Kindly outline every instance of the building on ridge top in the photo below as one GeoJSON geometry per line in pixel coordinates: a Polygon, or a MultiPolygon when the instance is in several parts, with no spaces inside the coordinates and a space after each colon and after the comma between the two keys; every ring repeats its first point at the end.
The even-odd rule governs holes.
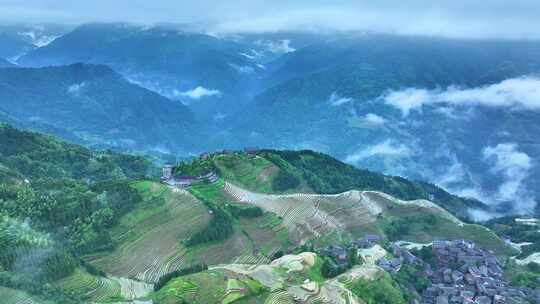
{"type": "Polygon", "coordinates": [[[259,148],[255,147],[247,147],[243,149],[245,150],[244,151],[248,156],[255,157],[258,152],[259,152],[259,148]]]}
{"type": "Polygon", "coordinates": [[[173,166],[168,164],[167,164],[163,166],[162,171],[162,175],[161,180],[165,181],[166,180],[170,180],[172,177],[173,166]]]}

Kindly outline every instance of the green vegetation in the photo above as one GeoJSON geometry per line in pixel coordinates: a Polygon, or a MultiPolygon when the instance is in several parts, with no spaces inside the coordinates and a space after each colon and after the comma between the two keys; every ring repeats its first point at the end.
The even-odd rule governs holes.
{"type": "Polygon", "coordinates": [[[218,169],[220,176],[225,179],[248,189],[256,190],[261,192],[268,193],[274,192],[272,184],[279,170],[273,163],[264,158],[260,157],[253,158],[243,154],[226,155],[218,155],[213,157],[214,164],[218,169]]]}
{"type": "Polygon", "coordinates": [[[128,212],[142,201],[137,192],[131,188],[129,180],[142,177],[153,170],[152,164],[142,158],[123,155],[109,151],[97,152],[56,140],[51,137],[29,132],[23,132],[6,125],[0,125],[0,221],[0,253],[1,285],[26,291],[34,295],[43,295],[61,301],[77,301],[79,296],[53,287],[49,283],[73,275],[80,263],[78,256],[87,252],[109,249],[114,246],[109,230],[116,224],[119,217],[128,212]]]}
{"type": "MultiPolygon", "coordinates": [[[[410,181],[400,177],[392,177],[353,167],[324,154],[308,150],[302,151],[281,151],[267,150],[262,155],[267,158],[276,161],[277,157],[286,162],[302,175],[307,184],[315,193],[338,193],[354,189],[359,190],[371,190],[383,192],[404,200],[426,199],[432,196],[433,201],[460,217],[467,218],[466,207],[481,207],[481,203],[452,195],[442,189],[430,184],[410,181]]],[[[282,169],[286,166],[278,165],[282,169]]]]}
{"type": "Polygon", "coordinates": [[[171,304],[196,303],[200,304],[207,303],[237,303],[239,299],[247,300],[255,298],[266,292],[266,288],[257,281],[245,276],[238,275],[219,270],[208,270],[179,277],[171,280],[162,288],[153,295],[152,300],[157,304],[171,304]]]}
{"type": "Polygon", "coordinates": [[[490,220],[484,224],[502,237],[508,238],[515,243],[532,243],[527,245],[521,246],[521,251],[517,258],[522,259],[536,252],[540,252],[540,231],[538,225],[529,225],[516,222],[516,216],[509,216],[490,220]]]}
{"type": "Polygon", "coordinates": [[[199,231],[185,241],[185,246],[192,246],[207,242],[214,241],[219,241],[224,240],[231,236],[234,230],[232,222],[229,215],[220,208],[213,208],[209,207],[212,212],[212,218],[208,224],[203,230],[199,231]]]}
{"type": "Polygon", "coordinates": [[[203,271],[208,269],[207,265],[202,264],[198,264],[200,265],[195,265],[168,273],[160,278],[157,283],[154,284],[154,290],[157,291],[167,284],[169,281],[175,278],[186,275],[203,271]]]}
{"type": "Polygon", "coordinates": [[[384,273],[373,280],[360,279],[354,282],[348,284],[348,288],[357,296],[367,304],[403,304],[407,303],[402,292],[397,284],[388,274],[384,273]]]}
{"type": "Polygon", "coordinates": [[[515,286],[526,287],[534,289],[540,288],[540,264],[534,263],[530,263],[526,265],[521,266],[510,260],[505,267],[505,277],[511,284],[515,286]]]}
{"type": "Polygon", "coordinates": [[[277,176],[273,179],[272,184],[272,189],[277,192],[283,192],[292,189],[294,189],[300,186],[300,180],[294,175],[282,169],[280,171],[279,169],[277,176]]]}
{"type": "Polygon", "coordinates": [[[459,225],[434,213],[419,213],[416,207],[395,206],[384,212],[384,216],[378,218],[377,224],[389,239],[393,241],[402,240],[407,240],[415,242],[426,243],[431,242],[434,238],[449,239],[469,239],[473,240],[480,246],[487,249],[492,250],[499,256],[508,256],[514,254],[515,250],[506,245],[497,235],[485,227],[474,224],[467,224],[459,225]]]}
{"type": "Polygon", "coordinates": [[[53,283],[58,289],[67,294],[77,297],[81,297],[81,299],[87,301],[106,302],[122,300],[121,291],[121,287],[119,283],[103,277],[94,276],[78,268],[73,274],[53,283]]]}
{"type": "Polygon", "coordinates": [[[207,242],[224,240],[231,236],[234,231],[233,222],[230,214],[225,209],[225,204],[216,201],[221,197],[220,188],[223,184],[201,184],[201,185],[190,188],[191,193],[198,199],[206,205],[212,216],[210,221],[204,229],[196,233],[184,242],[186,246],[192,246],[207,242]]]}
{"type": "Polygon", "coordinates": [[[324,260],[318,256],[317,255],[315,262],[315,264],[311,267],[310,267],[307,275],[310,280],[315,282],[320,283],[324,282],[325,278],[322,272],[322,267],[324,263],[324,260]]]}
{"type": "Polygon", "coordinates": [[[421,266],[417,267],[409,265],[403,265],[400,270],[395,276],[395,280],[402,286],[407,287],[413,287],[411,288],[421,295],[430,284],[429,279],[423,274],[424,268],[423,270],[421,266]]]}
{"type": "Polygon", "coordinates": [[[186,162],[182,162],[174,167],[173,174],[175,176],[200,176],[208,173],[212,171],[216,171],[216,167],[215,167],[213,162],[209,160],[203,159],[197,159],[196,161],[186,162]]]}
{"type": "Polygon", "coordinates": [[[263,211],[260,207],[244,204],[236,204],[232,203],[234,204],[228,204],[227,206],[229,209],[232,215],[236,217],[259,217],[263,215],[263,211]]]}

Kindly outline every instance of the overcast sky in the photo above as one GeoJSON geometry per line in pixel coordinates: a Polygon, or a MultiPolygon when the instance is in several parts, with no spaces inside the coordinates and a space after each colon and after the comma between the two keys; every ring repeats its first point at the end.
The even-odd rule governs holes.
{"type": "Polygon", "coordinates": [[[177,23],[194,22],[208,24],[208,30],[215,32],[298,30],[365,30],[406,34],[436,35],[441,36],[467,38],[479,38],[540,39],[540,0],[371,0],[273,0],[269,1],[255,0],[111,0],[0,0],[0,21],[13,22],[43,22],[76,23],[99,21],[123,21],[140,23],[172,22],[177,23]]]}

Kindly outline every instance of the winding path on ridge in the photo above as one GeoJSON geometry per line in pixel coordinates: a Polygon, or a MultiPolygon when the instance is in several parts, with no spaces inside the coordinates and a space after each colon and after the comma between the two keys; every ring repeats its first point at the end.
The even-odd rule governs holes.
{"type": "Polygon", "coordinates": [[[405,206],[414,206],[429,209],[460,226],[464,225],[461,221],[438,205],[426,200],[403,201],[381,192],[371,191],[358,191],[354,190],[336,194],[285,194],[281,195],[256,193],[246,190],[228,182],[224,186],[224,191],[239,203],[255,205],[267,211],[273,212],[283,219],[283,224],[292,231],[296,231],[302,238],[324,235],[335,229],[350,232],[375,222],[378,215],[382,213],[391,203],[405,206]]]}

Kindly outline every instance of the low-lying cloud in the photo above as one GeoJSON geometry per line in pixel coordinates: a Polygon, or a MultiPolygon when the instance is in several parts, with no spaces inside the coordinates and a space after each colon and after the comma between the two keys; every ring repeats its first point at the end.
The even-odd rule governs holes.
{"type": "Polygon", "coordinates": [[[205,97],[219,96],[222,94],[219,90],[209,89],[199,86],[197,87],[188,91],[180,93],[179,95],[185,97],[187,97],[193,99],[198,100],[205,97]]]}
{"type": "Polygon", "coordinates": [[[540,79],[535,77],[528,76],[518,78],[508,79],[499,83],[476,88],[461,88],[453,86],[449,87],[445,90],[430,90],[414,88],[410,88],[398,91],[392,91],[381,97],[385,103],[399,109],[404,117],[408,115],[414,110],[421,110],[424,105],[470,106],[505,107],[512,109],[540,110],[540,79]]]}
{"type": "Polygon", "coordinates": [[[291,41],[289,39],[285,39],[276,41],[268,40],[261,40],[263,39],[256,41],[256,45],[260,46],[264,48],[268,51],[275,54],[283,54],[292,52],[296,51],[296,49],[290,46],[291,41]]]}
{"type": "Polygon", "coordinates": [[[350,103],[354,101],[354,99],[349,97],[343,97],[338,95],[337,92],[333,92],[329,98],[328,101],[332,106],[340,106],[345,104],[350,103]]]}
{"type": "Polygon", "coordinates": [[[102,0],[84,1],[62,0],[2,0],[0,4],[0,20],[18,22],[25,20],[35,22],[64,22],[73,23],[103,21],[124,21],[140,23],[158,23],[162,22],[193,23],[205,25],[208,31],[219,32],[264,32],[313,30],[372,31],[411,35],[421,35],[469,38],[540,39],[540,19],[537,14],[540,9],[540,2],[536,0],[516,0],[510,3],[506,0],[473,1],[467,0],[442,0],[438,1],[418,0],[403,1],[391,0],[368,1],[364,0],[343,0],[327,1],[299,0],[295,1],[285,0],[264,1],[260,0],[242,0],[220,1],[203,0],[193,1],[159,0],[153,1],[131,0],[102,0]]]}
{"type": "Polygon", "coordinates": [[[359,118],[366,124],[370,126],[380,126],[384,125],[387,121],[386,119],[381,116],[378,115],[373,113],[369,113],[359,118]]]}
{"type": "Polygon", "coordinates": [[[350,154],[346,157],[345,161],[349,163],[358,163],[358,162],[371,157],[387,157],[398,158],[410,156],[412,154],[412,150],[404,144],[396,143],[391,140],[387,140],[381,143],[358,150],[355,152],[350,154]]]}
{"type": "Polygon", "coordinates": [[[532,159],[526,153],[519,151],[517,143],[503,143],[495,146],[488,146],[483,151],[483,156],[484,160],[491,163],[493,168],[489,169],[492,173],[502,175],[504,182],[498,188],[496,199],[499,201],[515,201],[514,208],[519,211],[533,213],[536,203],[528,194],[524,184],[525,179],[529,176],[529,171],[533,165],[532,159]]]}
{"type": "Polygon", "coordinates": [[[82,83],[78,83],[70,85],[67,89],[67,92],[72,95],[79,95],[84,88],[85,88],[87,83],[85,82],[80,82],[82,83]]]}
{"type": "Polygon", "coordinates": [[[480,152],[479,158],[490,166],[489,170],[480,174],[472,174],[467,167],[458,160],[455,155],[451,155],[451,163],[439,177],[433,176],[433,180],[439,185],[457,195],[476,199],[491,206],[493,210],[470,210],[471,216],[477,220],[486,220],[490,218],[507,214],[532,214],[537,203],[527,188],[527,179],[531,170],[534,166],[533,158],[520,150],[516,143],[507,142],[484,147],[480,152]],[[485,189],[484,184],[490,179],[501,180],[494,190],[485,189]],[[511,207],[501,211],[497,207],[504,203],[511,203],[511,207]]]}

